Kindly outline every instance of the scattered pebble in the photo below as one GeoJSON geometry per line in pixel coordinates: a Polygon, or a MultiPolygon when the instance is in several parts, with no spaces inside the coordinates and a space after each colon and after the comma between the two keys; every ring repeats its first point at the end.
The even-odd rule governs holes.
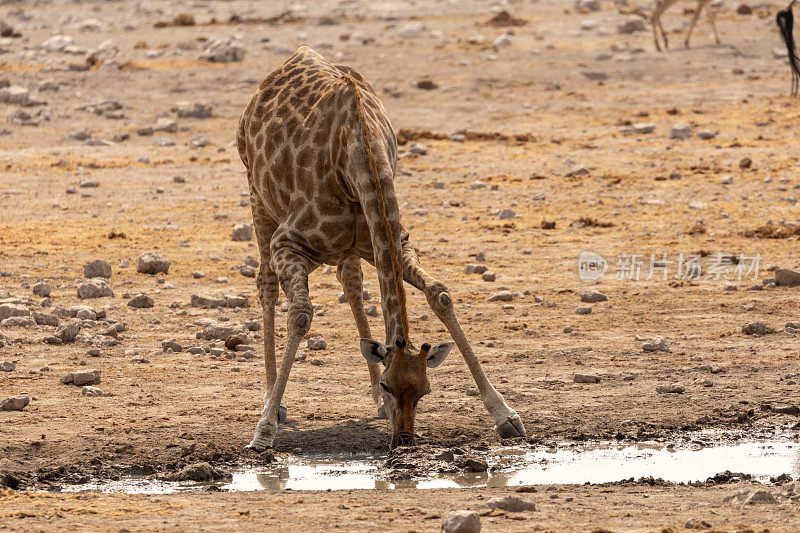
{"type": "Polygon", "coordinates": [[[591,384],[600,382],[600,378],[596,375],[588,374],[575,374],[572,380],[576,383],[587,383],[591,384]]]}
{"type": "Polygon", "coordinates": [[[666,340],[661,336],[657,336],[649,341],[645,342],[642,346],[642,350],[646,352],[668,352],[670,351],[666,340]]]}
{"type": "Polygon", "coordinates": [[[26,395],[21,395],[23,396],[11,397],[5,399],[0,402],[0,411],[22,411],[30,402],[30,397],[26,395]]]}
{"type": "Polygon", "coordinates": [[[171,263],[170,261],[153,252],[148,252],[139,256],[137,264],[137,272],[145,274],[149,274],[168,273],[171,263]]]}
{"type": "Polygon", "coordinates": [[[70,372],[61,378],[61,384],[72,384],[76,386],[93,385],[99,384],[101,382],[100,371],[95,369],[91,370],[87,370],[74,372],[70,372]]]}
{"type": "Polygon", "coordinates": [[[97,259],[85,265],[83,272],[85,278],[110,278],[112,275],[111,265],[106,261],[97,259]]]}
{"type": "Polygon", "coordinates": [[[597,303],[601,302],[608,301],[608,297],[604,294],[596,290],[589,290],[581,293],[580,298],[582,302],[587,303],[597,303]]]}
{"type": "Polygon", "coordinates": [[[140,293],[128,301],[127,305],[132,308],[152,308],[154,305],[154,300],[149,296],[145,294],[140,293]]]}
{"type": "Polygon", "coordinates": [[[656,387],[656,392],[660,394],[680,394],[684,393],[686,389],[683,385],[679,384],[672,384],[668,385],[661,385],[656,387]]]}
{"type": "Polygon", "coordinates": [[[451,512],[443,518],[441,526],[442,533],[480,533],[481,529],[481,524],[479,515],[474,511],[460,510],[451,512]]]}
{"type": "Polygon", "coordinates": [[[313,350],[323,350],[327,348],[327,343],[323,338],[318,336],[313,336],[315,337],[310,337],[307,341],[307,345],[308,349],[313,350]]]}

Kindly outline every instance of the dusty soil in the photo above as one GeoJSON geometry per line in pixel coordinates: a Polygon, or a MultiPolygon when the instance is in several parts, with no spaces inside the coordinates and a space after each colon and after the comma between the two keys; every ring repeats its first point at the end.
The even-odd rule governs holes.
{"type": "MultiPolygon", "coordinates": [[[[258,257],[254,242],[232,242],[232,226],[250,220],[244,171],[232,142],[239,114],[260,81],[302,43],[357,69],[375,84],[403,141],[396,184],[404,219],[426,269],[450,286],[464,328],[491,379],[523,418],[531,442],[602,438],[668,438],[690,429],[796,430],[797,416],[775,412],[798,402],[798,339],[786,322],[797,320],[798,288],[772,287],[749,291],[775,266],[797,270],[798,102],[788,97],[789,69],[771,50],[781,45],[771,19],[779,5],[741,16],[726,2],[716,16],[725,45],[717,47],[701,22],[691,48],[655,53],[649,31],[618,35],[616,27],[630,16],[606,2],[598,13],[580,13],[561,1],[506,5],[524,26],[485,26],[492,14],[484,2],[464,1],[453,4],[320,2],[273,21],[290,3],[209,2],[74,2],[3,3],[0,16],[22,36],[3,40],[0,79],[29,88],[32,105],[0,104],[3,121],[0,139],[0,291],[31,300],[31,311],[48,313],[30,287],[41,278],[52,284],[52,306],[90,305],[108,317],[82,329],[78,342],[54,346],[41,342],[55,327],[4,327],[0,361],[17,361],[16,370],[0,373],[0,399],[25,393],[33,399],[23,412],[0,412],[0,465],[20,488],[46,488],[137,469],[170,472],[194,461],[259,461],[242,451],[258,419],[264,391],[259,333],[252,333],[256,359],[163,352],[160,341],[174,338],[185,347],[211,344],[195,338],[201,318],[241,323],[261,318],[253,279],[239,274],[247,256],[258,257]],[[673,279],[680,256],[703,255],[704,269],[717,254],[761,257],[756,279],[673,279]],[[111,262],[114,297],[80,301],[75,293],[86,263],[96,258],[111,262]],[[87,65],[87,53],[41,52],[39,45],[54,34],[68,34],[87,52],[111,38],[119,50],[115,63],[87,65]],[[242,61],[216,64],[197,59],[205,40],[239,34],[246,53],[242,61]],[[59,383],[63,374],[82,369],[100,369],[105,397],[81,396],[81,388],[59,383]],[[243,309],[204,309],[190,306],[192,293],[247,294],[250,305],[243,309]],[[606,257],[610,271],[594,285],[579,280],[577,258],[586,249],[606,257]],[[168,275],[137,274],[136,258],[154,250],[172,261],[168,275]],[[640,280],[615,279],[618,256],[635,254],[643,263],[640,280]],[[172,109],[181,100],[213,106],[211,118],[178,118],[172,109]],[[576,315],[586,288],[602,290],[610,300],[592,305],[592,314],[576,315]],[[155,125],[160,114],[177,121],[178,131],[142,136],[136,130],[155,125]],[[647,278],[651,254],[669,259],[669,279],[647,278]],[[496,281],[463,272],[481,251],[496,281]],[[153,309],[131,309],[126,301],[142,291],[156,300],[153,309]],[[744,335],[742,325],[761,320],[776,331],[764,336],[744,335]],[[679,121],[692,124],[692,138],[669,139],[670,127],[679,121]],[[644,352],[641,345],[657,335],[666,339],[670,352],[644,352]],[[154,27],[182,13],[194,15],[194,26],[154,27]],[[110,99],[122,109],[97,115],[84,106],[110,99]],[[114,346],[101,332],[116,322],[127,325],[114,346]],[[510,303],[487,301],[502,288],[520,294],[510,303]],[[400,38],[402,29],[419,22],[425,27],[418,38],[400,38]],[[599,384],[574,383],[575,373],[597,375],[599,384]],[[658,394],[656,387],[679,383],[683,394],[658,394]],[[652,133],[629,132],[633,123],[654,123],[652,133]],[[503,32],[514,32],[508,47],[491,44],[503,32]],[[425,143],[427,155],[410,154],[410,142],[425,143]],[[419,79],[436,82],[433,91],[416,88],[419,79]],[[695,135],[702,128],[719,134],[705,141],[695,135]],[[513,209],[515,218],[499,219],[501,209],[513,209]],[[463,143],[450,139],[453,132],[467,132],[463,143]],[[587,18],[601,28],[579,30],[587,18]],[[579,164],[589,174],[567,176],[579,164]],[[74,138],[89,129],[90,143],[74,138]]],[[[3,492],[0,522],[14,529],[244,529],[249,527],[435,530],[449,509],[480,507],[482,499],[508,492],[497,488],[425,492],[194,494],[156,497],[3,492]]],[[[312,298],[323,310],[311,326],[328,344],[295,364],[286,395],[290,418],[275,440],[278,451],[386,451],[387,423],[376,418],[353,321],[334,275],[317,271],[311,279],[312,298]]],[[[721,501],[743,487],[632,486],[539,488],[533,513],[483,518],[487,530],[661,529],[698,517],[721,529],[797,530],[800,522],[790,503],[743,507],[721,501]]],[[[462,447],[500,442],[456,352],[431,374],[433,392],[423,400],[417,430],[423,440],[462,447]]],[[[446,335],[418,292],[410,290],[412,337],[435,343],[446,335]]],[[[682,41],[684,14],[676,7],[664,18],[674,44],[682,41]]],[[[375,273],[366,267],[366,287],[378,305],[375,273]]],[[[379,318],[370,318],[374,333],[382,329],[379,318]]]]}

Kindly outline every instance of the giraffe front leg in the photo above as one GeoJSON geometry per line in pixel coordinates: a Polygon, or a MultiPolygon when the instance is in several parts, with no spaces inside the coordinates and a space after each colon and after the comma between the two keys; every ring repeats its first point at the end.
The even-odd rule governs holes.
{"type": "MultiPolygon", "coordinates": [[[[337,267],[337,277],[342,285],[345,296],[351,308],[357,327],[360,339],[373,339],[363,304],[363,274],[360,264],[360,257],[354,255],[347,258],[337,267]]],[[[383,404],[382,390],[379,384],[382,372],[379,364],[368,362],[372,397],[378,409],[378,417],[386,419],[388,417],[383,404]]]]}
{"type": "Polygon", "coordinates": [[[484,405],[495,421],[495,429],[501,437],[524,437],[526,433],[523,422],[517,412],[507,405],[503,397],[489,381],[470,345],[456,317],[451,298],[445,285],[428,274],[421,267],[415,252],[409,243],[405,241],[403,249],[403,264],[405,280],[425,293],[428,304],[447,329],[458,347],[476,383],[484,405]]]}
{"type": "Polygon", "coordinates": [[[257,451],[263,451],[273,446],[278,426],[278,414],[296,352],[303,337],[310,329],[313,312],[308,292],[308,274],[310,269],[308,263],[303,257],[286,248],[275,251],[272,255],[273,266],[289,302],[287,321],[288,335],[284,355],[275,380],[255,431],[254,436],[248,447],[257,451]]]}

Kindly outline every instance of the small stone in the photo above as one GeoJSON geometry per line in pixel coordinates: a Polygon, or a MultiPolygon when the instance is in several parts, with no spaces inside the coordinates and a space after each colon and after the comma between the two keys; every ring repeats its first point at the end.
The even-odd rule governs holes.
{"type": "Polygon", "coordinates": [[[76,386],[93,385],[99,384],[101,382],[100,371],[95,369],[87,370],[74,372],[70,372],[61,378],[61,384],[72,384],[76,386]]]}
{"type": "Polygon", "coordinates": [[[509,302],[513,300],[513,295],[510,291],[506,290],[502,290],[489,297],[488,301],[491,302],[499,301],[502,302],[509,302]]]}
{"type": "Polygon", "coordinates": [[[249,265],[242,265],[239,269],[241,274],[246,277],[253,278],[257,275],[256,274],[255,268],[249,265]]]}
{"type": "Polygon", "coordinates": [[[774,271],[775,285],[778,286],[782,286],[791,287],[800,286],[800,273],[787,269],[778,269],[774,271]]]}
{"type": "Polygon", "coordinates": [[[0,320],[4,320],[10,317],[21,316],[30,316],[30,311],[24,305],[11,303],[0,304],[0,320]]]}
{"type": "Polygon", "coordinates": [[[307,345],[308,349],[313,350],[323,350],[327,348],[327,343],[322,337],[316,336],[308,338],[307,345]]]}
{"type": "Polygon", "coordinates": [[[203,271],[193,271],[192,273],[192,277],[196,279],[200,279],[206,277],[206,273],[203,271]]]}
{"type": "Polygon", "coordinates": [[[422,79],[417,81],[416,87],[423,90],[433,90],[438,88],[438,84],[433,81],[429,79],[422,79]]]}
{"type": "Polygon", "coordinates": [[[253,233],[253,229],[251,225],[247,224],[238,224],[233,227],[232,233],[232,241],[248,241],[252,240],[253,233]]]}
{"type": "Polygon", "coordinates": [[[426,155],[429,149],[426,145],[419,143],[414,142],[409,147],[409,152],[413,154],[420,155],[426,155]]]}
{"type": "Polygon", "coordinates": [[[170,261],[153,252],[148,252],[139,256],[137,264],[137,270],[139,273],[148,274],[168,273],[171,263],[170,261]]]}
{"type": "Polygon", "coordinates": [[[104,278],[92,278],[78,285],[77,290],[77,294],[80,299],[92,299],[106,297],[113,297],[114,295],[110,286],[104,278]]]}
{"type": "Polygon", "coordinates": [[[645,342],[642,346],[642,350],[646,352],[669,352],[667,341],[661,336],[657,336],[649,341],[645,342]]]}
{"type": "Polygon", "coordinates": [[[496,280],[496,276],[493,272],[489,271],[487,271],[482,274],[482,279],[487,282],[493,282],[496,280]]]}
{"type": "Polygon", "coordinates": [[[580,12],[587,11],[595,11],[595,12],[600,10],[600,0],[575,0],[574,6],[576,11],[580,12]]]}
{"type": "Polygon", "coordinates": [[[0,88],[0,103],[4,103],[25,105],[29,103],[29,97],[30,93],[29,89],[20,86],[12,85],[4,88],[0,88]]]}
{"type": "Polygon", "coordinates": [[[584,165],[577,165],[570,170],[566,175],[566,177],[576,177],[589,175],[590,173],[589,169],[584,165]]]}
{"type": "Polygon", "coordinates": [[[7,372],[12,372],[16,367],[16,362],[12,361],[0,361],[0,371],[7,372]]]}
{"type": "Polygon", "coordinates": [[[39,282],[33,285],[32,290],[33,294],[44,297],[48,297],[51,293],[51,286],[46,282],[39,282]]]}
{"type": "Polygon", "coordinates": [[[580,315],[587,315],[592,313],[592,307],[590,306],[580,306],[575,309],[575,314],[580,315]]]}
{"type": "Polygon", "coordinates": [[[502,209],[497,217],[501,220],[504,220],[513,218],[517,215],[516,214],[513,210],[509,209],[502,209]]]}
{"type": "Polygon", "coordinates": [[[485,273],[488,269],[485,265],[473,264],[467,264],[465,267],[464,272],[468,274],[474,273],[477,274],[481,274],[485,273]]]}
{"type": "Polygon", "coordinates": [[[684,527],[687,529],[707,529],[712,527],[710,523],[696,518],[692,518],[686,522],[684,527]]]}
{"type": "Polygon", "coordinates": [[[183,101],[178,103],[170,110],[176,113],[179,118],[199,118],[197,119],[211,118],[213,113],[213,106],[210,104],[204,104],[196,102],[192,103],[183,101]]]}
{"type": "Polygon", "coordinates": [[[772,493],[766,490],[755,490],[745,499],[744,503],[745,505],[768,504],[774,504],[778,502],[772,493]]]}
{"type": "Polygon", "coordinates": [[[106,261],[97,259],[87,264],[84,268],[84,277],[89,278],[110,278],[112,275],[111,265],[106,261]]]}
{"type": "Polygon", "coordinates": [[[691,125],[687,123],[678,123],[671,126],[669,138],[674,139],[682,140],[691,137],[691,125]]]}
{"type": "Polygon", "coordinates": [[[172,352],[177,353],[181,352],[184,350],[183,346],[178,343],[175,339],[168,339],[170,340],[165,340],[161,342],[162,347],[162,351],[167,352],[167,350],[171,350],[172,352]]]}
{"type": "Polygon", "coordinates": [[[656,387],[656,392],[660,394],[680,394],[684,393],[686,389],[683,385],[677,384],[672,384],[668,385],[661,385],[656,387]]]}
{"type": "Polygon", "coordinates": [[[324,364],[322,360],[315,358],[314,358],[310,360],[310,364],[314,366],[323,366],[323,364],[324,364]]]}
{"type": "Polygon", "coordinates": [[[444,533],[480,533],[481,529],[481,524],[479,514],[473,511],[461,510],[454,511],[446,515],[442,520],[441,529],[444,533]]]}
{"type": "Polygon", "coordinates": [[[225,301],[224,297],[205,294],[192,294],[190,303],[192,307],[203,307],[210,308],[225,307],[225,301]]]}
{"type": "Polygon", "coordinates": [[[768,327],[765,323],[760,321],[749,323],[742,327],[742,332],[747,335],[760,336],[775,333],[775,329],[768,327]]]}
{"type": "Polygon", "coordinates": [[[600,378],[598,376],[589,374],[575,374],[572,380],[576,383],[586,383],[591,384],[600,382],[600,378]]]}
{"type": "Polygon", "coordinates": [[[230,36],[215,40],[209,43],[204,50],[199,56],[199,59],[211,62],[225,63],[242,61],[245,54],[245,49],[242,45],[240,40],[235,36],[230,36]]]}
{"type": "Polygon", "coordinates": [[[39,313],[33,313],[33,319],[35,320],[36,324],[41,325],[57,327],[59,324],[59,320],[57,316],[51,314],[39,313]]]}
{"type": "Polygon", "coordinates": [[[506,496],[506,497],[494,499],[488,502],[487,505],[490,509],[500,509],[506,511],[512,512],[535,511],[536,507],[533,502],[529,502],[520,498],[512,496],[506,496]]]}
{"type": "Polygon", "coordinates": [[[580,298],[582,302],[587,303],[596,303],[601,302],[608,301],[608,297],[604,294],[596,290],[589,290],[581,293],[580,298]]]}
{"type": "Polygon", "coordinates": [[[10,397],[0,401],[0,411],[22,411],[30,402],[30,397],[26,395],[22,395],[24,396],[10,397]]]}
{"type": "Polygon", "coordinates": [[[376,317],[379,315],[377,307],[373,305],[368,307],[365,310],[365,314],[370,317],[376,317]]]}
{"type": "Polygon", "coordinates": [[[632,126],[635,133],[640,134],[647,134],[652,133],[655,129],[656,125],[653,123],[634,123],[632,126]]]}
{"type": "Polygon", "coordinates": [[[81,396],[97,397],[106,396],[102,389],[87,385],[82,387],[81,392],[81,396]]]}
{"type": "Polygon", "coordinates": [[[74,322],[67,324],[63,325],[57,328],[55,332],[55,337],[66,343],[74,342],[80,330],[80,328],[78,324],[74,322]]]}
{"type": "Polygon", "coordinates": [[[742,169],[747,169],[751,168],[752,164],[752,160],[748,157],[745,157],[741,159],[739,163],[739,167],[742,169]]]}
{"type": "Polygon", "coordinates": [[[462,461],[462,467],[468,472],[484,472],[488,471],[488,463],[483,459],[479,458],[467,457],[462,461]]]}
{"type": "Polygon", "coordinates": [[[625,20],[622,24],[618,25],[617,30],[619,34],[631,34],[635,32],[644,31],[645,29],[644,19],[638,16],[632,15],[625,19],[625,20]]]}
{"type": "Polygon", "coordinates": [[[140,293],[128,301],[127,305],[132,308],[152,308],[154,305],[154,299],[144,293],[140,293]]]}
{"type": "Polygon", "coordinates": [[[718,133],[718,131],[713,131],[705,129],[704,129],[697,131],[697,135],[700,139],[707,140],[714,138],[718,133]]]}
{"type": "Polygon", "coordinates": [[[672,180],[677,180],[681,179],[681,175],[679,171],[675,170],[672,170],[669,175],[669,179],[672,180]]]}
{"type": "Polygon", "coordinates": [[[414,22],[402,26],[398,32],[399,37],[403,39],[415,39],[421,36],[424,29],[423,25],[418,22],[414,22]]]}

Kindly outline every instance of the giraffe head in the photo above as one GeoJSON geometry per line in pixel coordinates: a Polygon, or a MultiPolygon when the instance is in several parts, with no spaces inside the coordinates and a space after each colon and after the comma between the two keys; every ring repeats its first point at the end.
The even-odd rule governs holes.
{"type": "Polygon", "coordinates": [[[371,339],[362,339],[360,344],[363,355],[370,363],[381,363],[384,368],[380,383],[386,413],[392,425],[392,449],[402,445],[415,445],[414,430],[416,410],[419,400],[430,391],[430,384],[427,377],[427,367],[434,368],[443,361],[453,347],[453,343],[443,343],[432,347],[426,343],[417,351],[401,340],[397,341],[395,346],[388,346],[371,339]]]}

